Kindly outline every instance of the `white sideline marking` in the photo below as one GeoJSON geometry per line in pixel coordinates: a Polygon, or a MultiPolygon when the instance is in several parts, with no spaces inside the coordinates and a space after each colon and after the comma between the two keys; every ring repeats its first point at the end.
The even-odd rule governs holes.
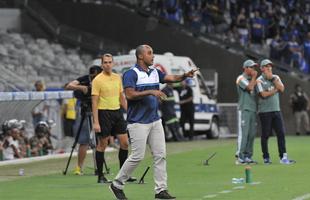
{"type": "Polygon", "coordinates": [[[230,193],[233,191],[230,190],[224,190],[217,193],[222,194],[230,193]]]}
{"type": "MultiPolygon", "coordinates": [[[[221,194],[225,194],[233,192],[232,190],[225,190],[218,192],[218,194],[212,194],[203,196],[203,199],[210,199],[216,197],[221,194]]],[[[301,197],[298,197],[292,200],[301,200],[310,199],[310,193],[308,194],[307,194],[301,197]]],[[[236,186],[231,189],[235,190],[241,190],[246,188],[246,187],[242,185],[243,186],[236,186]]],[[[263,182],[254,182],[249,184],[253,185],[258,185],[262,183],[263,182]]]]}
{"type": "Polygon", "coordinates": [[[249,184],[253,185],[258,185],[262,183],[260,182],[253,182],[249,184]]]}
{"type": "Polygon", "coordinates": [[[240,190],[245,188],[245,186],[237,186],[232,188],[235,190],[240,190]]]}
{"type": "MultiPolygon", "coordinates": [[[[27,158],[16,159],[12,160],[0,161],[0,166],[5,166],[9,165],[20,164],[31,163],[31,162],[47,160],[59,158],[65,158],[69,157],[70,153],[64,153],[60,154],[55,154],[42,156],[27,158]]],[[[109,152],[116,151],[116,150],[110,147],[107,147],[105,152],[109,152]]],[[[72,156],[74,157],[77,156],[77,152],[73,152],[72,156]]],[[[92,150],[88,150],[87,153],[87,154],[91,154],[92,152],[92,150]]]]}
{"type": "Polygon", "coordinates": [[[309,199],[310,197],[310,193],[306,194],[305,195],[294,198],[293,200],[302,200],[309,199]]]}
{"type": "Polygon", "coordinates": [[[217,196],[217,194],[213,194],[209,195],[206,195],[202,198],[213,198],[217,196]]]}

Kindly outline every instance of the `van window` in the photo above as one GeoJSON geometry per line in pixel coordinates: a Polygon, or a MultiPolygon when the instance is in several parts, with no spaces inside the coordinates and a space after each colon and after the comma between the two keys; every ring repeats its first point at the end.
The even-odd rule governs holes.
{"type": "Polygon", "coordinates": [[[210,97],[211,99],[211,92],[210,90],[206,85],[203,79],[204,78],[200,76],[202,75],[197,74],[198,85],[199,85],[200,90],[201,94],[207,95],[209,99],[210,97]]]}

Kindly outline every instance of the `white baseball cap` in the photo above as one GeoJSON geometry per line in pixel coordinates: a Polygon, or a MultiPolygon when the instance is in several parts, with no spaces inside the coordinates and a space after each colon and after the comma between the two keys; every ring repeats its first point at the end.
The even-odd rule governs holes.
{"type": "Polygon", "coordinates": [[[259,65],[253,61],[254,60],[249,59],[247,60],[243,63],[243,68],[255,66],[259,65]]]}
{"type": "Polygon", "coordinates": [[[273,65],[273,64],[269,59],[265,59],[261,61],[260,66],[261,67],[265,66],[269,64],[273,65]]]}

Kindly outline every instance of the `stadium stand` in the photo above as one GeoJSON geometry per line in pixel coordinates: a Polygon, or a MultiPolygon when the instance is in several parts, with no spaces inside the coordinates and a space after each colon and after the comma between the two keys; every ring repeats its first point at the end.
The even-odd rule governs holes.
{"type": "Polygon", "coordinates": [[[249,49],[263,56],[268,56],[302,72],[308,74],[310,73],[309,48],[309,41],[308,34],[310,26],[310,5],[309,1],[276,1],[272,0],[252,1],[235,0],[237,1],[213,0],[161,0],[139,1],[131,1],[121,0],[120,2],[139,7],[151,13],[160,18],[165,19],[177,24],[181,24],[188,27],[193,31],[195,35],[204,34],[212,35],[223,41],[240,45],[245,49],[249,49]]]}
{"type": "Polygon", "coordinates": [[[42,79],[51,87],[61,87],[63,83],[73,79],[78,75],[87,73],[87,65],[93,57],[88,54],[84,54],[80,55],[78,51],[74,49],[66,49],[61,45],[57,43],[51,43],[42,38],[36,39],[27,34],[13,33],[9,33],[5,31],[0,31],[0,55],[2,58],[0,61],[0,66],[3,73],[0,76],[2,76],[2,91],[23,90],[31,90],[35,81],[42,79]]]}
{"type": "Polygon", "coordinates": [[[24,8],[26,15],[23,16],[23,20],[24,26],[29,34],[14,31],[0,30],[0,67],[4,72],[0,76],[4,78],[0,82],[0,91],[13,91],[32,90],[33,83],[37,80],[44,80],[48,88],[60,88],[65,83],[73,79],[82,74],[87,73],[87,68],[93,58],[99,54],[109,52],[116,54],[128,52],[129,48],[104,38],[96,36],[90,33],[75,29],[59,22],[35,1],[19,1],[19,3],[14,3],[10,1],[2,0],[0,6],[5,8],[20,7],[24,8]],[[38,27],[48,33],[46,38],[41,38],[41,35],[33,34],[31,29],[39,29],[29,25],[29,19],[39,23],[38,27]]]}

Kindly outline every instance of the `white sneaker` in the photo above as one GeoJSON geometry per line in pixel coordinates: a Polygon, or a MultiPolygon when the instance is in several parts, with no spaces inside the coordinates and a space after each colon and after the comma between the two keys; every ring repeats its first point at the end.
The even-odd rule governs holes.
{"type": "Polygon", "coordinates": [[[296,163],[296,162],[297,161],[288,159],[288,157],[287,153],[284,153],[282,159],[280,161],[281,164],[285,164],[288,165],[296,163]]]}

